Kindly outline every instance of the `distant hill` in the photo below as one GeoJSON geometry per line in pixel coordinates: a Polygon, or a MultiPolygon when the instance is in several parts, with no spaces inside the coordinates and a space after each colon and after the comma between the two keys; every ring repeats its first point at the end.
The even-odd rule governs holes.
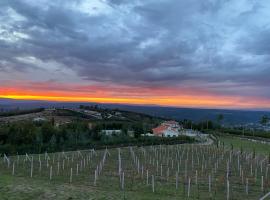
{"type": "MultiPolygon", "coordinates": [[[[86,104],[86,103],[82,103],[66,102],[57,102],[51,101],[33,100],[19,100],[3,98],[0,98],[0,109],[7,110],[20,108],[18,109],[26,109],[39,108],[41,107],[46,108],[57,107],[59,108],[64,107],[69,108],[73,108],[77,107],[82,104],[86,104]]],[[[88,105],[94,105],[97,103],[87,103],[87,106],[88,105]]]]}
{"type": "Polygon", "coordinates": [[[218,114],[223,114],[224,118],[223,123],[226,124],[235,124],[250,123],[254,123],[259,122],[262,116],[266,114],[270,116],[270,111],[255,111],[235,110],[213,109],[206,109],[184,108],[167,107],[149,106],[141,106],[119,105],[111,105],[108,107],[116,107],[120,109],[132,111],[140,112],[156,116],[167,118],[173,118],[178,120],[189,119],[194,121],[211,120],[216,120],[218,114]]]}
{"type": "Polygon", "coordinates": [[[100,107],[114,109],[118,108],[118,109],[148,114],[154,116],[162,117],[167,118],[172,118],[178,120],[189,119],[194,121],[209,120],[216,120],[218,114],[223,114],[224,116],[223,122],[226,124],[252,123],[259,122],[262,116],[266,114],[270,116],[270,112],[266,111],[253,111],[235,110],[213,109],[206,109],[184,108],[167,107],[151,106],[128,105],[118,104],[110,104],[88,103],[60,102],[38,101],[19,100],[9,99],[0,99],[0,109],[3,110],[16,109],[14,108],[24,109],[44,107],[44,108],[55,107],[61,108],[59,107],[73,108],[77,107],[82,104],[85,105],[99,105],[100,107]]]}

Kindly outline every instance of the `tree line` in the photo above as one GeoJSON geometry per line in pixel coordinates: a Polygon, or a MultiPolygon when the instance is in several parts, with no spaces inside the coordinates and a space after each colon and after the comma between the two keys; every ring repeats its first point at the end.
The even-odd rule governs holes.
{"type": "Polygon", "coordinates": [[[105,123],[101,122],[96,124],[90,128],[88,122],[84,121],[76,121],[58,127],[54,126],[54,119],[50,121],[42,122],[33,122],[29,121],[4,124],[0,125],[0,153],[16,154],[17,153],[21,154],[28,153],[36,153],[49,152],[62,151],[92,148],[98,148],[102,146],[127,145],[136,144],[134,145],[151,144],[160,144],[168,142],[170,143],[185,142],[192,142],[193,140],[188,137],[184,137],[168,139],[162,139],[154,137],[150,138],[140,136],[144,133],[149,130],[147,130],[143,123],[105,123]],[[115,130],[118,129],[122,130],[122,134],[111,136],[106,136],[100,132],[104,129],[111,129],[115,130]],[[134,137],[130,137],[126,132],[131,129],[134,133],[134,137]]]}

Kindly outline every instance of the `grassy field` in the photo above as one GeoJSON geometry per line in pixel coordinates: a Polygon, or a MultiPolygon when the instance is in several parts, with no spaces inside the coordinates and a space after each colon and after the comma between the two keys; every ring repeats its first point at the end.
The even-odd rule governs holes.
{"type": "Polygon", "coordinates": [[[9,157],[2,157],[0,161],[0,199],[15,200],[29,199],[68,200],[79,199],[83,200],[88,199],[130,199],[134,200],[163,199],[226,199],[228,187],[227,186],[227,179],[229,183],[229,191],[230,199],[257,199],[269,190],[269,181],[267,163],[264,156],[256,156],[255,158],[248,152],[231,151],[225,148],[217,148],[214,146],[186,145],[179,145],[165,146],[159,146],[137,147],[117,149],[102,150],[96,151],[92,150],[36,155],[25,155],[9,157]],[[261,176],[265,176],[263,180],[264,186],[262,191],[261,187],[261,176]],[[246,192],[246,179],[249,179],[248,190],[248,195],[246,192]],[[154,191],[153,193],[152,177],[154,177],[154,191]],[[97,179],[95,180],[95,171],[97,179]]]}
{"type": "Polygon", "coordinates": [[[234,148],[241,149],[241,146],[244,151],[253,152],[254,149],[256,152],[257,153],[267,155],[270,153],[270,145],[268,144],[263,144],[259,142],[249,141],[251,140],[245,139],[241,139],[241,138],[236,136],[224,135],[225,136],[220,136],[218,137],[221,143],[225,142],[224,143],[227,147],[231,147],[232,144],[234,148]]]}

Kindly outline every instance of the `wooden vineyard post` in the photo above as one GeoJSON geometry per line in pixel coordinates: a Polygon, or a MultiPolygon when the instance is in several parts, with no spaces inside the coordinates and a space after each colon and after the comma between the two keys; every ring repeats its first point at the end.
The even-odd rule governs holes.
{"type": "Polygon", "coordinates": [[[169,180],[169,166],[167,169],[167,176],[166,174],[167,178],[167,183],[169,180]]]}
{"type": "Polygon", "coordinates": [[[70,172],[70,178],[69,182],[72,183],[72,182],[73,176],[72,178],[73,174],[73,169],[71,167],[70,172]]]}
{"type": "Polygon", "coordinates": [[[267,180],[268,176],[268,164],[267,164],[265,172],[265,177],[267,180]]]}
{"type": "Polygon", "coordinates": [[[95,170],[94,179],[94,186],[96,186],[97,178],[97,170],[95,170]]]}
{"type": "Polygon", "coordinates": [[[211,193],[211,176],[210,173],[208,179],[209,183],[209,187],[208,190],[209,188],[209,193],[211,193]]]}
{"type": "Polygon", "coordinates": [[[59,175],[60,165],[59,161],[58,163],[57,161],[57,175],[59,175]]]}
{"type": "Polygon", "coordinates": [[[229,180],[227,180],[227,198],[225,199],[229,200],[230,198],[230,187],[229,180]]]}
{"type": "Polygon", "coordinates": [[[52,164],[50,167],[50,180],[52,180],[52,164]]]}
{"type": "Polygon", "coordinates": [[[196,169],[195,176],[195,183],[197,186],[198,182],[198,171],[196,169]]]}
{"type": "Polygon", "coordinates": [[[141,171],[141,176],[143,180],[144,174],[144,166],[142,164],[141,171]]]}
{"type": "Polygon", "coordinates": [[[187,178],[187,160],[185,160],[185,181],[187,178]]]}
{"type": "Polygon", "coordinates": [[[122,172],[121,165],[121,150],[122,149],[118,148],[118,173],[120,177],[121,175],[121,170],[122,172]]]}
{"type": "Polygon", "coordinates": [[[33,158],[32,156],[31,163],[30,175],[31,179],[33,176],[33,158]]]}
{"type": "Polygon", "coordinates": [[[119,186],[121,189],[122,181],[122,173],[118,175],[119,177],[119,186]]]}
{"type": "Polygon", "coordinates": [[[41,172],[42,168],[42,162],[43,161],[39,160],[39,172],[41,172]]]}
{"type": "Polygon", "coordinates": [[[155,182],[154,177],[154,175],[152,175],[152,191],[154,194],[155,190],[155,185],[154,180],[155,182]]]}
{"type": "Polygon", "coordinates": [[[240,172],[241,175],[241,170],[240,161],[240,157],[238,153],[237,162],[238,169],[240,172]]]}
{"type": "Polygon", "coordinates": [[[241,172],[241,176],[242,184],[244,184],[244,170],[242,168],[241,172]]]}
{"type": "Polygon", "coordinates": [[[226,179],[228,182],[229,174],[229,161],[227,161],[227,166],[226,179]]]}
{"type": "Polygon", "coordinates": [[[264,192],[264,178],[265,177],[261,176],[261,191],[264,192]]]}
{"type": "Polygon", "coordinates": [[[191,187],[190,189],[191,185],[191,180],[189,176],[188,181],[188,199],[190,196],[190,191],[191,187]]]}
{"type": "Polygon", "coordinates": [[[239,174],[240,178],[242,174],[242,167],[243,166],[239,165],[239,174]]]}
{"type": "Polygon", "coordinates": [[[65,168],[65,159],[63,159],[62,166],[62,170],[66,169],[65,168]]]}
{"type": "Polygon", "coordinates": [[[249,181],[247,177],[246,180],[246,184],[245,191],[248,196],[249,190],[249,186],[248,185],[249,181]]]}
{"type": "Polygon", "coordinates": [[[122,178],[121,185],[121,189],[124,190],[124,189],[125,175],[123,171],[122,173],[122,178]]]}
{"type": "Polygon", "coordinates": [[[81,159],[80,164],[80,172],[82,172],[83,165],[83,161],[81,159]]]}
{"type": "Polygon", "coordinates": [[[147,169],[146,174],[146,184],[148,187],[149,183],[149,173],[147,169]]]}
{"type": "Polygon", "coordinates": [[[18,151],[17,154],[17,165],[19,165],[20,160],[20,156],[18,155],[18,151]]]}
{"type": "Polygon", "coordinates": [[[256,184],[257,180],[257,167],[256,165],[254,177],[254,181],[256,184]]]}
{"type": "Polygon", "coordinates": [[[200,189],[200,185],[198,181],[197,183],[197,199],[200,199],[200,191],[199,193],[200,189]]]}
{"type": "Polygon", "coordinates": [[[47,158],[46,163],[47,169],[49,166],[49,159],[47,158]]]}
{"type": "Polygon", "coordinates": [[[156,160],[156,171],[157,175],[159,170],[158,169],[159,166],[158,161],[159,160],[156,160]]]}
{"type": "Polygon", "coordinates": [[[7,162],[7,168],[9,168],[10,164],[10,160],[6,155],[5,153],[4,156],[3,160],[4,158],[4,164],[6,160],[7,162]]]}
{"type": "Polygon", "coordinates": [[[176,172],[176,189],[178,189],[178,184],[179,180],[178,182],[179,177],[178,176],[178,172],[176,172]]]}
{"type": "Polygon", "coordinates": [[[13,161],[12,172],[13,177],[15,173],[15,163],[13,161]]]}

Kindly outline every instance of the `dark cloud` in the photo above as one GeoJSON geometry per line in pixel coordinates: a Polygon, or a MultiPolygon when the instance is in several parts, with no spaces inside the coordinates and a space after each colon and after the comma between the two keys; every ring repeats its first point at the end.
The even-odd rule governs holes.
{"type": "MultiPolygon", "coordinates": [[[[243,1],[229,0],[196,0],[184,1],[174,0],[128,1],[124,0],[92,1],[88,4],[84,1],[47,1],[43,0],[37,1],[2,0],[0,14],[0,69],[4,69],[4,66],[14,70],[23,70],[27,68],[35,68],[35,63],[26,63],[17,58],[34,57],[44,62],[53,61],[61,64],[62,68],[72,69],[84,80],[104,82],[109,82],[117,84],[138,85],[142,84],[147,86],[163,84],[170,85],[179,85],[192,84],[198,87],[206,87],[211,84],[210,90],[232,93],[248,93],[248,88],[239,86],[245,84],[256,89],[270,83],[268,77],[270,73],[269,54],[270,31],[266,16],[268,15],[267,0],[258,2],[250,0],[243,1]],[[234,83],[226,86],[227,82],[234,83]]],[[[262,95],[270,96],[268,90],[264,92],[264,86],[258,93],[262,95]]]]}
{"type": "MultiPolygon", "coordinates": [[[[269,56],[270,50],[270,46],[268,45],[270,42],[270,24],[263,28],[264,29],[260,30],[253,32],[247,37],[242,38],[239,42],[241,45],[242,50],[252,54],[253,55],[262,55],[269,56]],[[243,41],[244,40],[246,41],[243,41]]],[[[270,23],[270,21],[268,22],[270,23]]]]}

